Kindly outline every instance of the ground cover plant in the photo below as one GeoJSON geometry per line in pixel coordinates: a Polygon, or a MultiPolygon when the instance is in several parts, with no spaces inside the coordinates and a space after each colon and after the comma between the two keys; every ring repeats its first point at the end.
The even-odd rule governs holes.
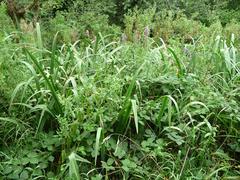
{"type": "MultiPolygon", "coordinates": [[[[233,8],[234,2],[215,5],[216,2],[200,4],[206,10],[211,11],[211,18],[204,16],[204,11],[199,15],[191,15],[194,8],[192,0],[185,4],[172,1],[170,6],[164,1],[142,1],[142,7],[134,1],[108,2],[62,1],[46,1],[40,2],[37,19],[32,8],[27,9],[25,19],[12,20],[7,13],[8,5],[3,1],[0,10],[0,24],[6,24],[0,34],[0,179],[150,179],[240,179],[240,110],[239,97],[240,70],[239,59],[239,36],[240,24],[237,19],[223,18],[224,14],[217,16],[219,12],[233,12],[235,18],[238,9],[233,8]],[[161,12],[158,7],[165,7],[161,12]],[[119,16],[114,24],[115,16],[119,16]]],[[[28,5],[29,1],[21,1],[23,7],[28,5]]]]}

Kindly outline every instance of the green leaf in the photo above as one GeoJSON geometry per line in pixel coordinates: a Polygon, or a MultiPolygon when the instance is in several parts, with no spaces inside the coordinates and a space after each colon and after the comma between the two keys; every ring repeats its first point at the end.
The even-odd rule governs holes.
{"type": "Polygon", "coordinates": [[[26,155],[30,158],[33,158],[38,157],[38,154],[35,152],[31,152],[26,155]]]}
{"type": "Polygon", "coordinates": [[[4,168],[3,172],[5,175],[9,174],[14,170],[13,167],[14,166],[6,166],[6,168],[4,168]]]}
{"type": "Polygon", "coordinates": [[[38,164],[39,163],[39,159],[37,158],[30,158],[30,163],[34,164],[38,164]]]}
{"type": "Polygon", "coordinates": [[[173,55],[174,59],[176,62],[178,69],[179,73],[178,71],[178,77],[183,77],[185,71],[184,70],[182,66],[182,62],[180,60],[177,56],[173,49],[172,48],[168,48],[168,49],[171,53],[173,55]]]}
{"type": "Polygon", "coordinates": [[[168,98],[169,97],[165,96],[163,98],[161,107],[158,115],[157,122],[156,121],[157,125],[157,126],[161,126],[160,125],[165,109],[167,108],[168,98]]]}
{"type": "Polygon", "coordinates": [[[23,165],[25,165],[29,163],[30,162],[29,158],[25,157],[24,158],[23,157],[21,161],[23,165]]]}
{"type": "Polygon", "coordinates": [[[137,164],[134,162],[129,160],[129,159],[125,159],[121,161],[122,163],[122,167],[127,173],[130,169],[134,169],[137,168],[137,164]]]}
{"type": "Polygon", "coordinates": [[[184,142],[183,137],[179,136],[176,132],[172,132],[167,134],[168,138],[175,142],[176,143],[178,144],[176,145],[182,145],[185,141],[184,142]]]}
{"type": "Polygon", "coordinates": [[[49,156],[48,159],[48,161],[53,162],[55,158],[53,157],[55,156],[49,156]]]}
{"type": "Polygon", "coordinates": [[[69,177],[75,180],[79,180],[80,178],[79,167],[76,160],[76,156],[74,155],[77,155],[73,152],[69,155],[68,159],[69,157],[69,177]]]}
{"type": "Polygon", "coordinates": [[[136,84],[137,77],[144,66],[145,65],[145,61],[136,72],[130,84],[125,95],[125,98],[123,107],[119,113],[116,124],[115,123],[116,128],[116,132],[118,133],[125,134],[127,131],[129,122],[129,118],[131,113],[132,104],[131,106],[131,97],[133,93],[135,86],[135,82],[136,84]]]}
{"type": "Polygon", "coordinates": [[[24,47],[24,52],[28,55],[33,62],[43,78],[48,86],[51,92],[52,96],[56,103],[58,112],[59,114],[63,114],[62,107],[62,106],[57,95],[57,94],[54,84],[49,79],[46,75],[43,68],[41,66],[36,58],[25,48],[24,47]]]}
{"type": "Polygon", "coordinates": [[[100,141],[102,129],[101,127],[97,129],[96,139],[95,150],[95,166],[97,163],[97,158],[100,147],[100,141]]]}
{"type": "Polygon", "coordinates": [[[38,23],[36,23],[37,38],[37,42],[38,48],[42,51],[43,50],[43,46],[41,32],[40,24],[38,23]]]}
{"type": "Polygon", "coordinates": [[[134,117],[135,126],[137,134],[138,134],[138,121],[137,108],[136,100],[131,100],[132,104],[132,106],[134,117]]]}
{"type": "Polygon", "coordinates": [[[20,175],[20,179],[25,180],[25,179],[29,179],[28,171],[25,170],[24,169],[20,175]]]}
{"type": "Polygon", "coordinates": [[[109,165],[109,166],[113,164],[114,163],[114,159],[110,158],[107,160],[107,165],[109,165]]]}

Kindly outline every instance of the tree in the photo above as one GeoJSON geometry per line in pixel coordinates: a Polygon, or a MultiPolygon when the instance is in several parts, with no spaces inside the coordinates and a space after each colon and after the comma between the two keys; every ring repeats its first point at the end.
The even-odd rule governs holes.
{"type": "Polygon", "coordinates": [[[7,10],[7,14],[9,15],[13,22],[16,27],[17,27],[18,23],[21,19],[25,19],[25,16],[28,10],[29,12],[30,10],[36,13],[35,17],[33,18],[35,23],[36,19],[37,20],[39,8],[40,7],[39,0],[34,0],[32,3],[25,7],[21,6],[18,4],[17,4],[15,0],[6,0],[7,10]]]}

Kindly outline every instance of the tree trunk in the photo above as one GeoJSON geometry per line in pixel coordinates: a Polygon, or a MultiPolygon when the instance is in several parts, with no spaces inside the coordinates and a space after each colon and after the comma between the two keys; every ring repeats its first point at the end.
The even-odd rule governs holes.
{"type": "Polygon", "coordinates": [[[24,16],[26,12],[27,11],[23,8],[17,7],[16,2],[13,0],[7,0],[7,12],[8,14],[12,20],[15,26],[17,26],[17,25],[21,18],[24,18],[24,16]]]}
{"type": "Polygon", "coordinates": [[[38,12],[40,8],[39,7],[39,0],[34,0],[29,6],[25,7],[21,7],[14,1],[16,0],[7,0],[7,12],[8,14],[12,20],[16,28],[21,19],[25,19],[25,15],[28,9],[29,10],[33,10],[35,14],[34,19],[33,17],[34,24],[38,17],[38,12]]]}

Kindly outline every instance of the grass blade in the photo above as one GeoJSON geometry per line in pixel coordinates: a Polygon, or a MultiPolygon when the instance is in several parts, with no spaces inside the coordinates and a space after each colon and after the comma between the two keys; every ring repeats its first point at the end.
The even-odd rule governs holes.
{"type": "Polygon", "coordinates": [[[51,92],[52,96],[55,101],[57,106],[57,110],[59,114],[63,114],[61,105],[57,96],[57,93],[54,87],[54,86],[46,75],[44,71],[39,63],[35,57],[25,48],[23,49],[25,53],[25,54],[29,55],[30,58],[33,62],[40,73],[41,75],[44,79],[47,85],[51,92]]]}
{"type": "Polygon", "coordinates": [[[167,106],[168,101],[168,97],[166,96],[163,97],[163,98],[161,107],[159,113],[156,123],[157,123],[158,128],[160,128],[161,119],[162,119],[164,112],[167,106]]]}
{"type": "Polygon", "coordinates": [[[144,62],[137,71],[133,77],[133,78],[127,90],[125,97],[125,99],[123,107],[119,113],[116,124],[116,132],[121,133],[126,133],[128,124],[129,124],[129,119],[131,112],[132,105],[131,102],[131,97],[135,88],[137,77],[140,72],[145,64],[145,62],[144,62]]]}
{"type": "Polygon", "coordinates": [[[38,23],[36,23],[37,38],[37,45],[38,47],[41,51],[42,53],[43,47],[41,32],[40,24],[38,23]]]}
{"type": "Polygon", "coordinates": [[[173,49],[169,48],[168,49],[171,53],[173,55],[174,59],[176,62],[178,69],[178,77],[182,77],[184,74],[184,72],[181,61],[180,60],[177,56],[175,52],[174,53],[173,49]]]}
{"type": "Polygon", "coordinates": [[[69,177],[75,180],[79,180],[80,179],[79,168],[77,164],[77,160],[75,154],[76,153],[71,153],[68,158],[69,158],[69,177]]]}
{"type": "Polygon", "coordinates": [[[54,37],[52,45],[51,59],[50,70],[50,74],[53,75],[54,73],[55,66],[56,56],[56,52],[57,46],[56,48],[57,44],[56,46],[58,34],[60,32],[57,32],[54,37]]]}
{"type": "Polygon", "coordinates": [[[136,100],[131,100],[132,106],[134,117],[135,126],[137,134],[138,134],[138,121],[137,108],[136,100]]]}
{"type": "Polygon", "coordinates": [[[100,141],[102,129],[101,127],[97,129],[96,139],[95,150],[95,166],[97,163],[97,158],[100,147],[100,141]]]}

